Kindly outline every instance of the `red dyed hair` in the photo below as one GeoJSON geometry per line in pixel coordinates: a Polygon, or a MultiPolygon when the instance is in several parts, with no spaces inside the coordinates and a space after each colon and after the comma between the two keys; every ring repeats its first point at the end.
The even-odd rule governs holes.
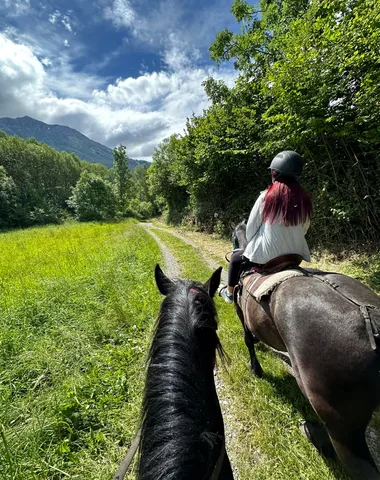
{"type": "Polygon", "coordinates": [[[275,223],[280,217],[280,222],[286,226],[293,226],[304,223],[311,218],[312,210],[312,204],[310,195],[298,182],[295,178],[291,177],[279,176],[278,172],[272,171],[272,177],[274,182],[268,189],[265,197],[263,213],[263,222],[275,223]]]}

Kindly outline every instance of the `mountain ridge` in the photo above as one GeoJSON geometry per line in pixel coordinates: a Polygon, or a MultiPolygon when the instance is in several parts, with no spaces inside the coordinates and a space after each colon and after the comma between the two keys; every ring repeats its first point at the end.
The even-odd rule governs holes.
{"type": "MultiPolygon", "coordinates": [[[[2,130],[8,135],[15,135],[25,139],[33,137],[38,141],[46,144],[59,151],[64,151],[75,154],[81,159],[93,163],[100,163],[109,168],[113,165],[113,154],[111,149],[105,146],[100,143],[90,139],[86,136],[78,131],[69,127],[57,124],[47,124],[28,116],[14,118],[6,117],[0,118],[0,130],[2,130]]],[[[139,165],[144,165],[149,166],[151,162],[129,158],[129,167],[132,169],[139,165]]]]}

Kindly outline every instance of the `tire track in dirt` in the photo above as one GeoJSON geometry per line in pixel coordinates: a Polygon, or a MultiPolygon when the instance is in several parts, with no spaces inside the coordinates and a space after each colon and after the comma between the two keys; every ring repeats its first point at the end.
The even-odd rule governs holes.
{"type": "MultiPolygon", "coordinates": [[[[224,421],[225,431],[226,449],[228,453],[235,480],[240,480],[239,470],[237,470],[234,452],[238,452],[237,438],[237,434],[239,427],[233,416],[231,406],[231,399],[226,395],[224,383],[218,374],[217,368],[214,373],[215,379],[215,383],[224,421]]],[[[157,227],[150,223],[141,223],[140,226],[142,226],[146,232],[152,236],[160,247],[164,259],[165,267],[165,273],[171,278],[180,276],[180,266],[173,254],[169,250],[165,243],[158,238],[151,229],[154,228],[159,230],[168,231],[166,229],[157,227]]],[[[203,259],[209,268],[215,270],[220,266],[206,255],[201,253],[203,259]]],[[[198,250],[198,246],[183,236],[171,231],[169,233],[178,238],[188,245],[198,250]]],[[[222,281],[227,282],[227,275],[225,271],[222,271],[222,281]]]]}

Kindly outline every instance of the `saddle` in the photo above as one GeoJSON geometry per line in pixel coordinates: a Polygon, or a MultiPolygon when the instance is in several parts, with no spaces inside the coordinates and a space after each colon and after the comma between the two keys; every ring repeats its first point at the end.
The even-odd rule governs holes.
{"type": "Polygon", "coordinates": [[[303,260],[301,256],[296,254],[290,254],[277,257],[264,265],[259,265],[248,262],[244,264],[240,276],[239,284],[236,289],[236,300],[241,308],[247,299],[242,297],[244,285],[245,297],[253,297],[256,301],[260,302],[262,297],[270,295],[277,285],[290,278],[304,274],[297,268],[303,260]]]}
{"type": "Polygon", "coordinates": [[[295,254],[290,254],[277,257],[263,265],[253,264],[250,261],[244,264],[240,275],[240,279],[244,278],[248,275],[255,273],[259,273],[263,275],[270,275],[274,273],[279,272],[291,267],[296,267],[300,265],[303,259],[301,255],[295,254]]]}

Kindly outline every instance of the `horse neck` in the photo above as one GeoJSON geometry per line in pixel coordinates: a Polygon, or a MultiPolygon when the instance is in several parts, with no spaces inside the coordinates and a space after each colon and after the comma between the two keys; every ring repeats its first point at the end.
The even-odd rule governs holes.
{"type": "Polygon", "coordinates": [[[246,228],[241,227],[236,229],[236,234],[240,250],[241,249],[245,249],[248,243],[247,241],[246,234],[246,228]]]}
{"type": "Polygon", "coordinates": [[[203,478],[209,466],[207,465],[210,446],[210,433],[222,434],[223,424],[215,388],[213,372],[213,360],[216,352],[200,352],[196,331],[192,322],[189,305],[176,303],[171,305],[170,314],[161,310],[156,333],[152,345],[146,383],[143,411],[143,417],[139,479],[144,480],[203,478]],[[200,451],[205,452],[203,458],[200,458],[200,451]]]}

